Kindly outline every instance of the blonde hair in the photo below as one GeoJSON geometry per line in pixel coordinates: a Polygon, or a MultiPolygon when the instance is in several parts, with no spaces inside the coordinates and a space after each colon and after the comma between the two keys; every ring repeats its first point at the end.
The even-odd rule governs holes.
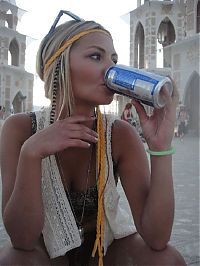
{"type": "Polygon", "coordinates": [[[45,96],[51,100],[52,103],[53,99],[53,90],[55,86],[55,73],[56,68],[59,68],[57,80],[57,89],[59,93],[58,106],[58,119],[61,115],[64,108],[67,116],[70,116],[73,112],[74,99],[73,94],[71,83],[70,71],[69,56],[71,47],[73,43],[68,46],[61,54],[58,58],[57,58],[50,64],[45,72],[44,71],[45,66],[49,61],[63,45],[66,41],[71,39],[76,35],[88,30],[97,29],[102,30],[106,32],[110,35],[110,33],[106,30],[99,24],[93,21],[78,21],[72,20],[60,25],[61,26],[56,27],[53,33],[49,35],[45,36],[41,43],[37,54],[36,67],[37,72],[39,76],[44,82],[45,96]]]}

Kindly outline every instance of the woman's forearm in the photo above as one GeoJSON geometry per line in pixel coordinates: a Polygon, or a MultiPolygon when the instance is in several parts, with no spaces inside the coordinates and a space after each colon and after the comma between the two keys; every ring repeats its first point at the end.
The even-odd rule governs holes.
{"type": "Polygon", "coordinates": [[[33,249],[41,233],[43,226],[44,220],[42,199],[41,186],[41,158],[37,157],[29,150],[22,146],[17,169],[16,178],[14,189],[9,200],[6,205],[3,214],[3,218],[6,229],[10,237],[13,244],[15,248],[29,249],[33,249]]]}
{"type": "Polygon", "coordinates": [[[143,232],[145,232],[145,237],[147,240],[147,242],[153,243],[153,248],[158,249],[164,248],[170,237],[173,223],[174,213],[174,195],[172,173],[172,159],[170,154],[166,156],[151,156],[151,182],[149,194],[147,198],[142,218],[142,224],[143,232]]]}

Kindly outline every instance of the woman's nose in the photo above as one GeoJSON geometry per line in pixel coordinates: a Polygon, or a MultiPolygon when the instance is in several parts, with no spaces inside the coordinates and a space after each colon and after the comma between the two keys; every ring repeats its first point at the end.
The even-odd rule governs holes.
{"type": "Polygon", "coordinates": [[[115,65],[114,61],[112,60],[114,59],[109,59],[108,62],[108,67],[106,68],[108,68],[115,65]]]}
{"type": "Polygon", "coordinates": [[[112,61],[111,59],[107,61],[104,68],[104,75],[106,72],[110,67],[115,65],[115,62],[114,64],[113,59],[112,61]]]}

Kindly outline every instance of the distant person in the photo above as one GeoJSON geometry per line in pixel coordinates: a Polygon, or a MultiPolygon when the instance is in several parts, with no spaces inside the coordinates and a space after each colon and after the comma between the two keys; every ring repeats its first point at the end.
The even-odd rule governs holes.
{"type": "Polygon", "coordinates": [[[4,119],[5,111],[5,107],[4,106],[0,106],[0,119],[3,120],[4,119]]]}
{"type": "Polygon", "coordinates": [[[185,107],[181,105],[180,110],[178,114],[178,135],[181,141],[183,141],[183,139],[186,133],[187,133],[187,129],[189,120],[189,116],[187,111],[185,107]]]}
{"type": "Polygon", "coordinates": [[[104,81],[104,75],[109,67],[117,64],[118,58],[110,33],[99,24],[93,21],[85,21],[67,11],[62,11],[56,19],[50,31],[42,41],[37,56],[37,72],[44,82],[45,94],[51,101],[50,107],[34,112],[11,115],[5,122],[2,130],[0,147],[2,183],[2,214],[4,224],[12,244],[0,251],[0,265],[61,265],[70,266],[103,265],[108,266],[127,265],[186,265],[181,254],[168,244],[171,234],[174,216],[174,202],[172,168],[172,155],[174,151],[172,144],[173,132],[178,95],[175,87],[172,98],[165,89],[167,105],[149,118],[140,103],[132,101],[138,113],[151,158],[151,168],[142,142],[134,128],[126,122],[113,116],[101,112],[99,106],[111,104],[115,94],[107,88],[104,81]],[[119,178],[130,206],[129,210],[123,207],[117,188],[119,178]],[[74,19],[55,27],[63,12],[74,19]],[[130,220],[133,215],[134,222],[130,220]]]}
{"type": "Polygon", "coordinates": [[[134,121],[132,112],[131,108],[132,110],[132,105],[131,103],[127,103],[125,106],[121,116],[121,119],[131,124],[132,125],[134,125],[134,121]]]}

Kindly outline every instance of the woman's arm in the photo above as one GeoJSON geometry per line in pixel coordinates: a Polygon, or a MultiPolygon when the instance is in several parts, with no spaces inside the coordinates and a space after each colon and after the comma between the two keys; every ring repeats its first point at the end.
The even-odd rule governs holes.
{"type": "Polygon", "coordinates": [[[145,153],[144,147],[134,128],[127,123],[122,126],[123,121],[116,122],[113,129],[116,133],[113,134],[113,147],[114,160],[116,161],[121,181],[123,187],[130,205],[137,230],[141,235],[149,246],[155,249],[160,249],[164,248],[169,239],[171,233],[174,211],[174,205],[173,188],[171,168],[172,167],[170,155],[168,156],[152,158],[151,163],[151,172],[149,169],[149,165],[147,157],[145,153]],[[122,137],[123,135],[123,144],[122,141],[122,137]]]}
{"type": "Polygon", "coordinates": [[[3,187],[2,192],[2,210],[4,225],[10,237],[14,247],[28,250],[33,248],[41,233],[43,225],[43,208],[41,192],[41,158],[34,157],[32,153],[26,150],[26,145],[25,144],[31,136],[31,119],[26,115],[15,115],[6,120],[3,127],[1,137],[1,167],[2,183],[3,187]]]}
{"type": "Polygon", "coordinates": [[[1,140],[1,170],[3,183],[3,220],[7,231],[10,237],[14,247],[29,250],[33,249],[42,231],[44,220],[41,187],[41,163],[42,159],[57,152],[61,151],[70,147],[74,147],[89,148],[88,143],[97,142],[97,133],[83,124],[91,120],[91,118],[80,116],[75,116],[58,121],[31,136],[31,119],[26,115],[13,115],[5,121],[2,131],[1,140]]]}
{"type": "MultiPolygon", "coordinates": [[[[133,128],[128,125],[124,125],[123,121],[120,121],[114,125],[113,147],[116,161],[118,166],[118,170],[121,177],[121,181],[130,204],[138,232],[139,232],[147,243],[153,248],[158,250],[163,249],[169,240],[173,223],[174,211],[174,196],[172,174],[172,155],[158,156],[151,156],[151,168],[149,172],[148,162],[143,145],[139,139],[133,128]],[[121,136],[123,136],[123,145],[121,142],[121,136]]],[[[141,124],[145,138],[150,149],[154,151],[166,150],[170,149],[173,136],[173,131],[175,120],[175,112],[178,97],[175,90],[172,99],[168,98],[166,107],[161,110],[154,110],[154,114],[150,117],[148,117],[143,107],[138,103],[134,103],[139,115],[141,124]]]]}

